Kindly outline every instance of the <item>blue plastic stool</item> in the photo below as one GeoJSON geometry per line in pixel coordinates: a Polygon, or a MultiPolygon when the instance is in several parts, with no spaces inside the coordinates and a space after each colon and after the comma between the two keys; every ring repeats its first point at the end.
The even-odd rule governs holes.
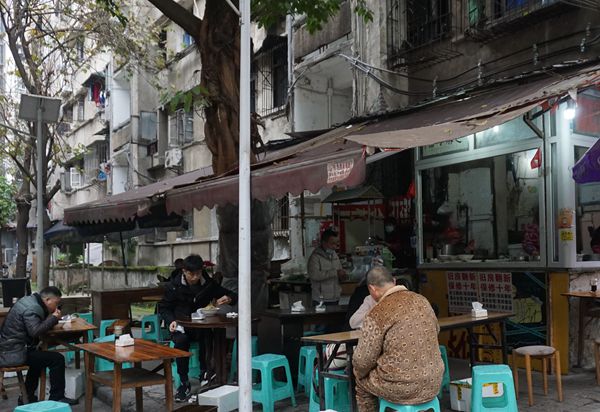
{"type": "Polygon", "coordinates": [[[501,412],[518,412],[514,383],[511,369],[506,365],[480,365],[472,367],[472,384],[471,407],[471,412],[482,412],[486,411],[501,412]],[[482,397],[483,385],[497,383],[503,385],[503,395],[498,397],[482,397]]]}
{"type": "MultiPolygon", "coordinates": [[[[197,342],[191,342],[189,352],[193,354],[189,358],[189,369],[188,378],[192,377],[199,377],[201,368],[199,356],[199,346],[197,342]]],[[[180,378],[177,369],[176,361],[172,361],[172,373],[173,381],[175,388],[178,388],[181,384],[180,378]]],[[[174,349],[174,343],[170,342],[169,346],[174,349]]]]}
{"type": "MultiPolygon", "coordinates": [[[[98,372],[106,371],[110,371],[114,370],[114,363],[105,359],[99,357],[95,357],[95,371],[98,372]]],[[[114,342],[115,338],[116,338],[114,334],[95,339],[93,343],[114,342]]],[[[132,363],[122,363],[122,369],[127,369],[132,367],[132,363]]]]}
{"type": "Polygon", "coordinates": [[[435,398],[430,401],[422,404],[416,405],[404,405],[394,404],[385,400],[380,398],[379,402],[380,406],[379,408],[379,412],[385,412],[387,407],[388,408],[398,412],[417,412],[433,410],[435,412],[441,412],[439,401],[437,397],[433,397],[435,398]]]}
{"type": "Polygon", "coordinates": [[[142,339],[151,341],[156,342],[160,341],[162,337],[161,334],[160,324],[160,320],[158,315],[154,314],[155,315],[147,315],[142,317],[141,322],[141,327],[142,333],[141,335],[142,339]],[[146,330],[147,326],[151,327],[149,331],[146,330]]]}
{"type": "Polygon", "coordinates": [[[438,399],[442,399],[444,389],[445,390],[449,391],[450,385],[449,362],[448,364],[447,348],[443,345],[439,345],[439,347],[444,366],[444,371],[440,389],[438,396],[437,394],[438,399]]]}
{"type": "MultiPolygon", "coordinates": [[[[329,409],[339,411],[345,411],[350,410],[349,382],[344,380],[327,377],[324,380],[324,385],[325,409],[329,409]]],[[[318,395],[315,390],[318,386],[318,370],[315,370],[314,373],[316,381],[313,385],[312,380],[310,385],[309,406],[309,412],[318,412],[321,410],[318,395]]]]}
{"type": "Polygon", "coordinates": [[[305,395],[309,395],[312,382],[313,373],[315,361],[317,357],[317,351],[316,346],[302,346],[300,349],[298,365],[297,392],[299,392],[301,387],[303,387],[305,395]]]}
{"type": "Polygon", "coordinates": [[[41,401],[39,402],[19,406],[13,410],[16,412],[71,412],[72,410],[68,404],[60,402],[54,401],[41,401]]]}
{"type": "Polygon", "coordinates": [[[113,323],[117,321],[117,319],[111,319],[109,320],[101,320],[99,333],[100,333],[99,337],[102,338],[106,336],[107,331],[108,327],[112,325],[113,323]]]}
{"type": "MultiPolygon", "coordinates": [[[[233,344],[231,360],[231,365],[229,374],[228,378],[228,382],[231,383],[233,382],[237,374],[237,368],[238,364],[237,359],[237,339],[235,339],[233,344]]],[[[252,336],[251,343],[251,356],[255,356],[258,355],[258,336],[252,336]]],[[[253,379],[256,379],[256,372],[253,372],[253,379]]]]}
{"type": "Polygon", "coordinates": [[[272,354],[263,354],[252,358],[252,369],[260,372],[261,383],[257,383],[253,385],[252,395],[253,401],[262,404],[263,412],[274,412],[274,406],[276,401],[291,398],[293,407],[296,403],[288,360],[284,355],[272,354]],[[287,381],[283,382],[275,380],[273,376],[273,371],[279,368],[284,368],[287,381]]]}

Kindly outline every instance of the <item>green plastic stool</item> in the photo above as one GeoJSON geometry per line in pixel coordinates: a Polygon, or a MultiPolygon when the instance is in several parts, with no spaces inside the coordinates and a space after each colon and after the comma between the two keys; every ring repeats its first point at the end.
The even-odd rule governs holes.
{"type": "MultiPolygon", "coordinates": [[[[228,378],[228,383],[232,383],[237,375],[237,368],[238,364],[237,359],[237,339],[235,339],[232,350],[231,362],[231,366],[228,378]]],[[[252,336],[251,343],[251,356],[255,356],[258,355],[258,336],[252,336]]],[[[253,372],[253,379],[256,379],[256,372],[253,372]]]]}
{"type": "Polygon", "coordinates": [[[417,412],[433,410],[433,412],[441,412],[439,401],[437,397],[434,397],[431,401],[417,405],[404,405],[394,404],[390,402],[380,398],[379,403],[379,412],[385,412],[387,408],[399,412],[417,412]]]}
{"type": "Polygon", "coordinates": [[[161,335],[160,320],[158,315],[154,314],[155,315],[147,315],[142,317],[141,322],[141,327],[142,333],[141,335],[142,339],[151,341],[155,342],[159,342],[162,337],[161,335]],[[148,332],[146,329],[148,326],[151,328],[148,332]]]}
{"type": "MultiPolygon", "coordinates": [[[[189,358],[189,366],[188,379],[192,376],[197,377],[200,375],[201,366],[199,356],[199,346],[197,342],[191,342],[189,352],[193,354],[189,358]]],[[[176,361],[172,361],[172,373],[173,381],[175,388],[178,388],[181,384],[180,378],[177,369],[176,361]]],[[[169,346],[174,349],[174,343],[170,342],[169,346]]]]}
{"type": "MultiPolygon", "coordinates": [[[[110,371],[114,370],[114,363],[105,359],[99,357],[95,357],[95,371],[98,372],[106,371],[110,371]]],[[[94,340],[94,343],[114,342],[116,337],[113,333],[112,335],[108,335],[94,340]]],[[[132,367],[132,363],[122,363],[122,369],[127,369],[132,367]]]]}
{"type": "Polygon", "coordinates": [[[13,410],[16,412],[71,412],[72,410],[68,404],[60,402],[54,401],[41,401],[20,406],[19,406],[13,410]]]}
{"type": "Polygon", "coordinates": [[[261,383],[257,383],[253,385],[252,395],[253,401],[262,404],[263,412],[274,412],[274,406],[276,401],[291,398],[293,407],[296,403],[290,369],[288,360],[284,355],[272,354],[263,354],[252,358],[252,369],[260,372],[261,383]],[[283,382],[275,380],[273,376],[273,371],[279,368],[284,368],[287,381],[283,382]]]}
{"type": "MultiPolygon", "coordinates": [[[[325,401],[325,409],[329,409],[337,411],[345,411],[350,410],[349,382],[344,380],[327,377],[324,380],[324,385],[325,389],[324,393],[325,401]]],[[[309,412],[317,412],[321,411],[318,394],[316,390],[318,387],[318,370],[314,369],[315,383],[310,383],[309,408],[309,412]]],[[[341,370],[339,373],[343,373],[341,370]]]]}
{"type": "Polygon", "coordinates": [[[437,396],[439,400],[442,399],[444,390],[449,391],[450,385],[449,362],[448,364],[447,348],[443,345],[439,345],[439,347],[444,366],[444,371],[442,380],[440,390],[437,396]]]}
{"type": "Polygon", "coordinates": [[[107,331],[108,327],[112,325],[113,323],[117,321],[117,319],[112,319],[108,320],[101,320],[99,334],[100,332],[100,336],[98,337],[102,338],[106,336],[107,331]]]}
{"type": "Polygon", "coordinates": [[[481,365],[472,367],[472,377],[471,412],[518,412],[515,390],[512,372],[509,366],[505,365],[481,365]],[[484,384],[498,383],[503,385],[503,395],[498,397],[483,397],[482,392],[484,384]]]}
{"type": "Polygon", "coordinates": [[[316,346],[302,346],[300,349],[298,365],[297,391],[300,392],[300,388],[302,387],[306,395],[309,395],[310,389],[312,384],[312,380],[315,361],[317,357],[317,351],[316,346]]]}

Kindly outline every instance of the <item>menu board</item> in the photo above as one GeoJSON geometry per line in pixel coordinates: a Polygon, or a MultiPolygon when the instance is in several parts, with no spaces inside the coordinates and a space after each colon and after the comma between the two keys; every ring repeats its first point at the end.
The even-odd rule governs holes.
{"type": "Polygon", "coordinates": [[[484,308],[491,311],[506,312],[513,312],[513,301],[512,297],[513,293],[512,276],[511,272],[487,272],[461,271],[459,272],[447,272],[447,277],[449,308],[449,313],[464,313],[469,312],[472,308],[472,302],[477,301],[482,303],[484,308]]]}

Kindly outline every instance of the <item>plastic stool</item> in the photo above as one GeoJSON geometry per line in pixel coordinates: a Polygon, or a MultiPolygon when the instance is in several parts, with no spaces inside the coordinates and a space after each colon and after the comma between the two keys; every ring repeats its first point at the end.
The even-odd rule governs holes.
{"type": "Polygon", "coordinates": [[[450,381],[449,366],[446,347],[443,345],[439,345],[439,347],[444,366],[444,371],[441,386],[438,395],[437,394],[438,399],[442,399],[444,389],[449,391],[450,385],[450,381]]]}
{"type": "MultiPolygon", "coordinates": [[[[233,344],[231,360],[231,365],[229,374],[228,379],[228,383],[232,383],[237,375],[237,368],[238,364],[237,359],[237,339],[235,339],[233,344]]],[[[251,343],[251,356],[255,356],[258,355],[258,336],[252,336],[251,343]]],[[[253,379],[256,379],[256,374],[254,371],[253,375],[253,379]]]]}
{"type": "Polygon", "coordinates": [[[286,357],[282,355],[272,354],[263,354],[252,358],[252,370],[256,369],[260,372],[261,382],[253,385],[252,396],[254,401],[262,404],[263,412],[274,412],[274,405],[276,401],[291,398],[293,407],[296,406],[292,380],[288,361],[286,357]],[[283,382],[275,380],[273,376],[273,370],[284,367],[287,381],[283,382]]]}
{"type": "Polygon", "coordinates": [[[529,406],[533,406],[533,394],[531,368],[531,359],[537,359],[541,360],[543,368],[543,382],[544,394],[548,395],[547,370],[547,364],[548,358],[555,365],[558,399],[561,403],[563,401],[562,384],[561,378],[560,359],[559,351],[550,346],[538,345],[534,345],[517,348],[513,350],[513,364],[514,374],[515,392],[517,396],[519,391],[518,374],[517,364],[518,356],[524,356],[525,360],[526,375],[528,391],[528,402],[529,406]]]}
{"type": "MultiPolygon", "coordinates": [[[[189,352],[193,354],[189,358],[189,367],[188,378],[192,377],[199,377],[201,369],[201,366],[199,356],[199,346],[198,342],[191,342],[189,352]]],[[[176,361],[174,360],[172,363],[172,373],[173,381],[175,388],[178,388],[181,384],[180,378],[177,369],[176,361]]],[[[174,343],[170,342],[169,346],[174,349],[174,343]]]]}
{"type": "MultiPolygon", "coordinates": [[[[105,359],[99,357],[95,357],[95,371],[98,372],[106,371],[110,371],[114,370],[114,363],[105,359]]],[[[114,334],[95,339],[93,343],[114,342],[115,338],[116,338],[114,334]]],[[[132,368],[132,363],[122,363],[122,369],[132,368]]]]}
{"type": "Polygon", "coordinates": [[[107,330],[113,323],[117,321],[117,319],[112,319],[108,320],[101,320],[100,329],[99,331],[100,335],[99,337],[102,338],[106,336],[107,330]]]}
{"type": "Polygon", "coordinates": [[[54,401],[42,401],[34,403],[19,406],[13,410],[16,412],[71,412],[72,410],[68,404],[60,402],[54,401]]]}
{"type": "Polygon", "coordinates": [[[142,339],[157,342],[161,340],[160,320],[158,315],[154,314],[155,315],[147,315],[142,317],[141,322],[141,327],[142,333],[141,335],[142,339]],[[148,332],[145,328],[150,326],[150,330],[148,332]]]}
{"type": "Polygon", "coordinates": [[[379,402],[380,406],[379,408],[379,412],[385,412],[387,408],[391,409],[398,412],[415,412],[428,411],[432,410],[435,412],[441,412],[439,401],[437,397],[434,397],[431,401],[417,405],[404,405],[394,404],[390,402],[380,398],[379,402]]]}
{"type": "Polygon", "coordinates": [[[510,367],[506,365],[481,365],[472,367],[472,381],[471,412],[495,411],[500,412],[517,412],[518,410],[512,373],[510,367]],[[503,395],[496,397],[483,397],[482,393],[484,384],[498,383],[503,385],[503,395]]]}
{"type": "Polygon", "coordinates": [[[302,346],[300,349],[298,365],[297,392],[299,392],[301,387],[303,387],[305,395],[309,395],[310,387],[312,384],[313,371],[316,358],[317,358],[317,351],[316,346],[302,346]]]}

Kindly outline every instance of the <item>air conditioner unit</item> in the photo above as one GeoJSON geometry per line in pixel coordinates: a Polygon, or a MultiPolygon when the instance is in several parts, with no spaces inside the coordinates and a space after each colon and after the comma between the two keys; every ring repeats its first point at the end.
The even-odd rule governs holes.
{"type": "Polygon", "coordinates": [[[172,168],[181,166],[183,162],[183,158],[182,151],[180,148],[172,148],[174,149],[167,150],[165,153],[165,167],[168,168],[172,168]]]}

